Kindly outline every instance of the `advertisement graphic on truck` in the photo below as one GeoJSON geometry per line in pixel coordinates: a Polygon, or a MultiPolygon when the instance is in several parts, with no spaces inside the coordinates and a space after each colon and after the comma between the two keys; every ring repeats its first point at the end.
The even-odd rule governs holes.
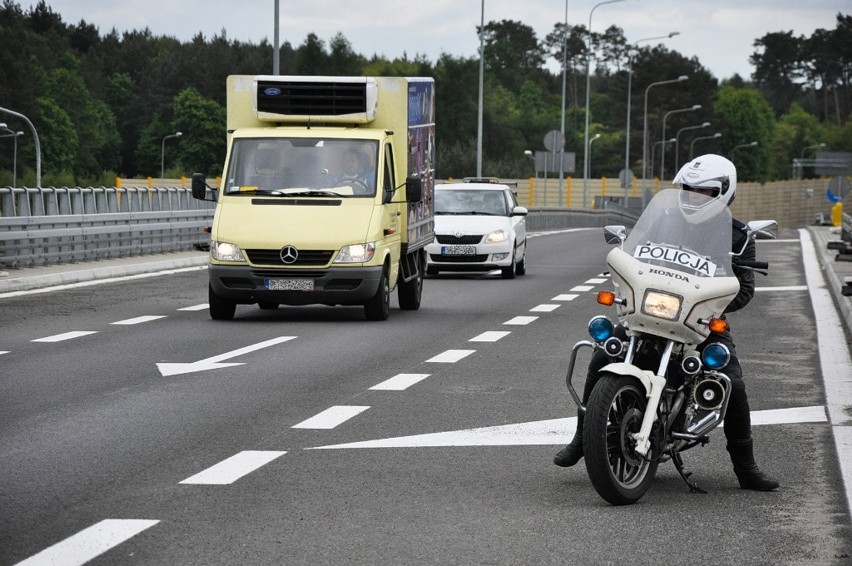
{"type": "Polygon", "coordinates": [[[420,308],[426,247],[434,237],[435,90],[432,78],[363,77],[232,76],[228,78],[228,149],[221,189],[210,191],[202,174],[193,175],[193,196],[204,199],[214,194],[217,204],[211,231],[209,278],[209,306],[212,319],[233,319],[238,304],[256,304],[264,310],[284,305],[362,305],[368,320],[384,320],[389,316],[390,294],[396,288],[401,309],[414,310],[420,308]]]}

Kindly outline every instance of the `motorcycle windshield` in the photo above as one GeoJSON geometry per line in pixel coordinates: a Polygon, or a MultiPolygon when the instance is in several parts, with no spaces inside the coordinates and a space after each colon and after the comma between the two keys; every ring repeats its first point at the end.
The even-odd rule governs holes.
{"type": "Polygon", "coordinates": [[[732,234],[732,218],[728,207],[718,199],[714,199],[697,192],[666,189],[657,193],[643,212],[624,244],[624,250],[640,261],[702,277],[724,277],[733,275],[731,264],[732,234]]]}

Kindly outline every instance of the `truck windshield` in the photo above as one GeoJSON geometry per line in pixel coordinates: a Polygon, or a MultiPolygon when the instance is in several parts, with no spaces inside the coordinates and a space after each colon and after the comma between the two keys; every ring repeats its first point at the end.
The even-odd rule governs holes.
{"type": "Polygon", "coordinates": [[[328,139],[318,138],[239,138],[234,140],[225,185],[225,193],[267,194],[285,196],[322,196],[373,197],[376,193],[376,178],[378,146],[378,141],[328,139]]]}

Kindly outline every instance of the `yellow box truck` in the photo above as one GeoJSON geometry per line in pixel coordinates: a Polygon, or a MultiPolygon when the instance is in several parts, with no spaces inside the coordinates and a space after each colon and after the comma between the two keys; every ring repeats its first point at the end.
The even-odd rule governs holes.
{"type": "Polygon", "coordinates": [[[262,309],[273,309],[281,305],[362,305],[368,320],[386,320],[389,314],[391,292],[397,288],[400,309],[415,310],[420,307],[425,261],[425,247],[434,237],[435,90],[432,78],[370,77],[234,76],[227,77],[227,154],[220,189],[209,189],[203,174],[192,175],[192,194],[199,199],[215,198],[217,204],[211,230],[209,277],[209,313],[216,320],[233,319],[238,304],[257,304],[262,309]]]}

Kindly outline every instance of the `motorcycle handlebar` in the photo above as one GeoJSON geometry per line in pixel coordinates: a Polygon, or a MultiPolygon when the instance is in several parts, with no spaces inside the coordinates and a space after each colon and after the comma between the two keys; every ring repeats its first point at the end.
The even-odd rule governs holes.
{"type": "Polygon", "coordinates": [[[769,266],[768,262],[756,261],[739,260],[735,260],[734,263],[737,266],[741,267],[754,269],[767,270],[769,266]]]}

